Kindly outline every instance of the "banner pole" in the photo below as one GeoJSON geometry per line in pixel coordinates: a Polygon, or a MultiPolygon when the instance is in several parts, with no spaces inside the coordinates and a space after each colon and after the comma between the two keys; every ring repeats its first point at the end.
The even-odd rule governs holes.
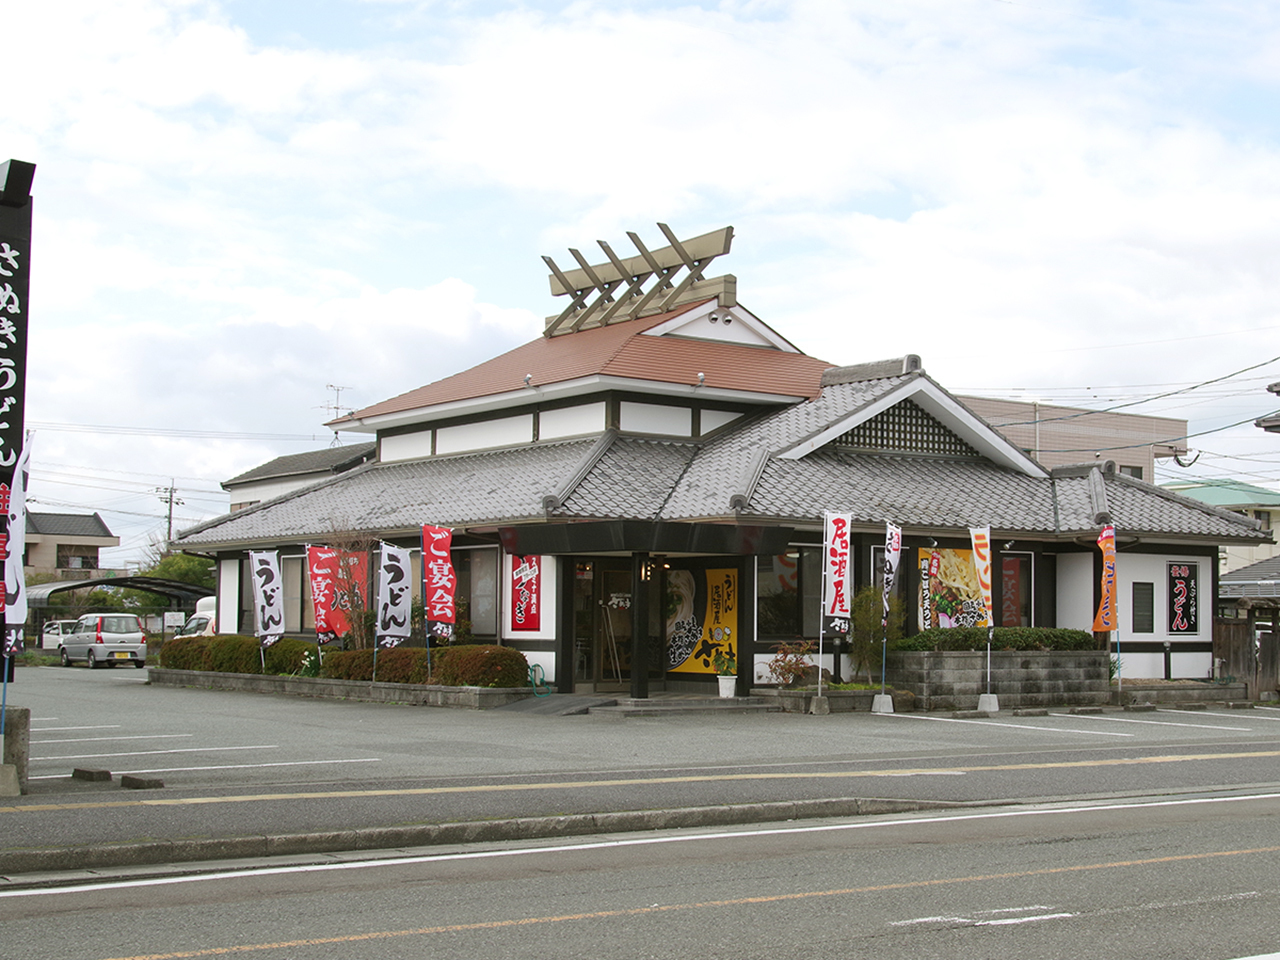
{"type": "Polygon", "coordinates": [[[371,683],[376,682],[376,672],[378,652],[378,645],[377,639],[375,636],[374,650],[373,665],[371,679],[371,683]]]}

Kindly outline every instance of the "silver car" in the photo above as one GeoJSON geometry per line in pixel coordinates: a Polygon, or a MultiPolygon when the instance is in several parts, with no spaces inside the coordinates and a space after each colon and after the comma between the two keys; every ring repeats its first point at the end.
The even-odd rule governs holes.
{"type": "Polygon", "coordinates": [[[59,649],[62,666],[69,666],[75,660],[85,660],[90,668],[128,662],[139,668],[144,667],[146,658],[146,638],[140,618],[133,614],[111,612],[90,614],[80,617],[71,633],[60,638],[59,649]]]}

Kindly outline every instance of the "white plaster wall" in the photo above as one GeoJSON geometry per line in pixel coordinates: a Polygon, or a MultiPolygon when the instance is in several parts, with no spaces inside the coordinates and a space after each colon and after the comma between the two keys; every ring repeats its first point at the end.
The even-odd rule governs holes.
{"type": "Polygon", "coordinates": [[[688,437],[692,435],[692,412],[690,408],[622,401],[620,405],[619,428],[625,432],[629,432],[688,437]]]}
{"type": "Polygon", "coordinates": [[[743,415],[739,412],[715,410],[702,410],[700,416],[700,429],[702,434],[706,434],[738,419],[743,415]]]}
{"type": "Polygon", "coordinates": [[[240,585],[240,562],[235,559],[224,559],[219,561],[217,599],[216,625],[218,633],[236,633],[238,614],[240,603],[239,591],[240,585]]]}
{"type": "MultiPolygon", "coordinates": [[[[1122,553],[1117,555],[1117,572],[1119,620],[1119,636],[1121,640],[1158,641],[1169,639],[1173,642],[1210,640],[1212,636],[1211,607],[1207,596],[1212,589],[1213,560],[1201,557],[1181,557],[1174,555],[1149,555],[1122,553]],[[1197,617],[1198,633],[1169,634],[1168,629],[1168,566],[1172,562],[1198,565],[1197,617]],[[1154,583],[1154,633],[1133,633],[1132,628],[1132,584],[1137,581],[1154,583]]],[[[1163,666],[1159,676],[1163,676],[1163,666]]]]}
{"type": "Polygon", "coordinates": [[[313,474],[302,477],[267,480],[238,485],[229,493],[231,503],[240,503],[268,500],[310,485],[326,478],[328,474],[313,474]]]}
{"type": "Polygon", "coordinates": [[[1091,631],[1095,613],[1093,597],[1093,555],[1088,553],[1076,554],[1059,554],[1057,560],[1057,625],[1062,628],[1077,629],[1091,631]]]}
{"type": "Polygon", "coordinates": [[[447,454],[528,443],[532,441],[533,418],[531,413],[517,416],[441,428],[436,431],[436,454],[447,454]]]}
{"type": "Polygon", "coordinates": [[[431,430],[426,430],[421,432],[381,437],[379,455],[381,461],[386,462],[423,458],[431,456],[431,430]]]}
{"type": "Polygon", "coordinates": [[[543,440],[603,432],[606,424],[606,407],[604,401],[576,406],[547,410],[539,414],[539,437],[543,440]]]}

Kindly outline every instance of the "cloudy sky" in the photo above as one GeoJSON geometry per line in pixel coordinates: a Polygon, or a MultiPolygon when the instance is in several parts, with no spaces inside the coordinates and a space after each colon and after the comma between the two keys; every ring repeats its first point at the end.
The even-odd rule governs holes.
{"type": "Polygon", "coordinates": [[[436,0],[56,0],[7,6],[0,155],[37,163],[27,423],[34,429],[33,509],[100,512],[123,542],[103,564],[132,564],[167,526],[160,488],[177,487],[176,529],[227,509],[219,482],[275,456],[328,446],[332,406],[362,407],[464,368],[539,335],[543,316],[557,312],[540,254],[568,263],[567,246],[594,251],[597,238],[628,254],[627,229],[660,246],[659,220],[684,237],[733,224],[735,250],[712,271],[737,274],[740,302],[811,354],[841,365],[918,352],[927,371],[951,390],[1104,407],[1228,378],[1128,410],[1188,419],[1199,461],[1160,476],[1233,477],[1280,489],[1280,439],[1250,425],[1280,405],[1264,388],[1280,376],[1280,7],[1251,0],[792,0],[621,3],[436,0]]]}

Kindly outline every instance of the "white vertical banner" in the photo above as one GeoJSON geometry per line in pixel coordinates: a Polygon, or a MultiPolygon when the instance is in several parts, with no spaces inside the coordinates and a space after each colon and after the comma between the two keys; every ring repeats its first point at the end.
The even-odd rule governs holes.
{"type": "Polygon", "coordinates": [[[25,586],[24,565],[26,521],[25,491],[29,477],[29,466],[31,439],[29,435],[14,470],[13,487],[9,497],[8,514],[8,536],[5,545],[4,652],[5,656],[15,656],[22,652],[24,645],[24,627],[29,612],[25,586]]]}
{"type": "Polygon", "coordinates": [[[882,627],[887,628],[891,598],[900,562],[902,546],[902,528],[886,520],[886,533],[884,559],[884,568],[882,572],[883,584],[883,608],[882,627]]]}
{"type": "Polygon", "coordinates": [[[381,543],[378,583],[376,633],[378,646],[389,648],[397,646],[409,638],[411,630],[411,588],[412,582],[409,549],[381,543]]]}
{"type": "Polygon", "coordinates": [[[852,578],[850,542],[851,515],[825,512],[824,519],[823,572],[823,623],[834,632],[843,634],[848,632],[851,613],[851,590],[852,578]]]}
{"type": "Polygon", "coordinates": [[[255,631],[263,647],[271,646],[282,637],[284,616],[283,603],[283,585],[281,576],[278,551],[251,551],[249,555],[255,606],[255,631]]]}
{"type": "Polygon", "coordinates": [[[989,629],[994,627],[992,587],[992,555],[990,526],[969,529],[973,552],[973,559],[984,605],[987,625],[989,629]]]}

